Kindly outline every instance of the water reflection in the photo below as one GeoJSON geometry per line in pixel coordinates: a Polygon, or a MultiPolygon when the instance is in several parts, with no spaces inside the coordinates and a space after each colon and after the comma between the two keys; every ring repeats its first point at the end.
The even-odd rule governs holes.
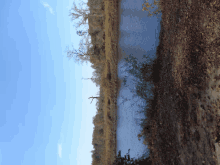
{"type": "MultiPolygon", "coordinates": [[[[157,19],[156,15],[150,18],[148,16],[147,18],[148,12],[143,12],[142,9],[143,0],[122,0],[120,8],[120,24],[119,47],[119,54],[124,55],[122,56],[133,54],[133,56],[137,58],[139,63],[144,61],[143,56],[145,54],[150,55],[148,56],[155,59],[156,48],[159,43],[159,37],[160,27],[161,13],[157,19]]],[[[143,140],[139,141],[137,135],[141,132],[140,121],[145,115],[137,113],[145,106],[145,101],[139,97],[135,96],[134,92],[137,85],[137,79],[126,71],[127,67],[125,66],[126,62],[123,58],[118,65],[118,74],[120,79],[125,79],[127,82],[127,86],[123,86],[121,87],[118,99],[118,109],[117,116],[118,114],[117,133],[117,154],[120,149],[123,157],[128,151],[130,148],[130,156],[137,158],[142,156],[147,150],[147,146],[143,145],[143,140]],[[126,98],[129,101],[125,101],[126,98]]],[[[153,3],[150,0],[149,3],[153,3]]]]}

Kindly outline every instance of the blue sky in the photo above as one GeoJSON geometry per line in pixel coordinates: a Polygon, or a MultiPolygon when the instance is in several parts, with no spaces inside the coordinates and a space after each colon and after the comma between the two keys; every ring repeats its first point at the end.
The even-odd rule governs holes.
{"type": "Polygon", "coordinates": [[[75,164],[80,165],[91,164],[92,136],[93,129],[92,118],[96,114],[95,99],[92,103],[87,97],[97,96],[98,92],[98,88],[89,80],[82,80],[82,78],[91,78],[93,70],[89,64],[79,65],[68,59],[65,52],[67,46],[73,45],[76,50],[79,46],[79,42],[81,38],[76,34],[76,30],[73,24],[79,21],[72,22],[69,16],[69,10],[72,6],[74,0],[59,0],[55,1],[51,0],[44,1],[36,0],[29,1],[23,0],[5,0],[1,3],[0,16],[1,49],[0,60],[0,97],[1,101],[0,122],[0,165],[7,165],[11,164],[22,165],[38,165],[49,164],[66,165],[75,164]]]}

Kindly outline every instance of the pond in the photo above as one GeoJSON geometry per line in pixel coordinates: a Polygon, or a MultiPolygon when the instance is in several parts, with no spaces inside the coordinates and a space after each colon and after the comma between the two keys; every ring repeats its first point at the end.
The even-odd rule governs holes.
{"type": "MultiPolygon", "coordinates": [[[[139,97],[135,96],[135,88],[137,84],[137,79],[126,71],[128,68],[124,59],[125,56],[129,56],[130,54],[137,59],[139,63],[147,62],[142,56],[146,55],[153,59],[156,57],[156,49],[159,43],[159,39],[161,15],[149,17],[147,11],[142,11],[142,4],[145,2],[142,0],[121,0],[119,6],[119,15],[120,19],[119,32],[119,42],[118,51],[120,60],[118,66],[118,75],[121,80],[123,79],[127,82],[127,86],[121,85],[119,95],[117,99],[118,105],[118,109],[117,116],[118,114],[117,131],[117,154],[120,149],[121,151],[121,156],[125,156],[130,148],[130,156],[136,159],[144,155],[148,156],[148,151],[147,146],[143,144],[143,138],[140,142],[137,137],[141,130],[140,119],[145,115],[138,113],[141,109],[142,110],[141,106],[145,106],[144,100],[139,97]]],[[[148,2],[151,4],[154,2],[150,1],[148,2]]],[[[149,97],[151,97],[150,94],[149,92],[149,97]]],[[[152,6],[156,7],[155,5],[152,6]]]]}

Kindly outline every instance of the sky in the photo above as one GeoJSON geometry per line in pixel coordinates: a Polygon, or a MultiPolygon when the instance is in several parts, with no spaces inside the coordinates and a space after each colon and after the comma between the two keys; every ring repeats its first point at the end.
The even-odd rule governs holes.
{"type": "Polygon", "coordinates": [[[0,11],[0,30],[1,36],[0,41],[1,45],[0,62],[0,97],[1,101],[0,120],[0,165],[7,165],[11,164],[22,165],[41,165],[45,164],[62,165],[80,165],[91,164],[92,136],[93,129],[92,118],[96,113],[95,98],[92,103],[89,97],[98,95],[98,87],[89,80],[84,80],[81,78],[91,78],[93,70],[90,66],[90,63],[82,65],[74,63],[74,61],[68,59],[65,50],[68,45],[72,51],[72,44],[76,50],[78,48],[81,37],[76,34],[76,29],[73,25],[81,19],[72,21],[68,15],[74,1],[72,0],[45,0],[47,1],[33,0],[29,1],[23,0],[5,0],[1,2],[0,11]]]}

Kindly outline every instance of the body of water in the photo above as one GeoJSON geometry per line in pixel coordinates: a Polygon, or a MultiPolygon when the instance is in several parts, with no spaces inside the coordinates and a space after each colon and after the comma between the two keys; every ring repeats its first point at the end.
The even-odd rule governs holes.
{"type": "MultiPolygon", "coordinates": [[[[144,106],[144,101],[139,97],[133,97],[136,95],[131,91],[136,89],[134,88],[137,84],[137,79],[134,79],[134,77],[125,71],[126,67],[124,67],[125,63],[123,57],[127,56],[131,54],[138,59],[139,63],[145,61],[142,59],[143,55],[148,55],[152,58],[156,58],[156,49],[159,43],[160,24],[161,18],[161,14],[157,16],[147,17],[148,12],[142,10],[142,4],[145,2],[142,0],[121,0],[119,7],[120,11],[119,16],[120,16],[119,35],[119,46],[118,50],[120,58],[121,59],[118,65],[118,74],[120,79],[126,79],[128,87],[121,85],[120,92],[117,100],[118,102],[118,109],[117,116],[118,114],[117,133],[117,154],[120,149],[123,157],[128,151],[130,148],[130,154],[131,158],[135,157],[136,158],[140,157],[148,152],[147,146],[143,144],[143,138],[140,142],[137,136],[141,130],[140,124],[140,120],[144,115],[137,113],[142,109],[138,106],[144,106]],[[127,101],[124,100],[127,99],[127,101]]],[[[154,2],[150,1],[148,2],[151,4],[154,2]]],[[[157,10],[155,9],[150,11],[157,10]]]]}

